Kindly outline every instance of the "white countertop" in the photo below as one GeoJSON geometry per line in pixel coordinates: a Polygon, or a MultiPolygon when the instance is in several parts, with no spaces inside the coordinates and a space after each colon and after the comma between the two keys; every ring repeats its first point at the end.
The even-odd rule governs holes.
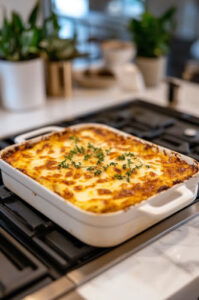
{"type": "MultiPolygon", "coordinates": [[[[75,90],[72,98],[67,100],[65,99],[48,99],[45,106],[40,109],[28,112],[11,112],[0,109],[0,138],[17,133],[21,131],[28,130],[32,128],[67,119],[82,114],[115,104],[139,97],[161,105],[166,105],[166,89],[165,84],[161,84],[158,88],[152,88],[142,92],[125,92],[121,90],[117,86],[106,90],[90,90],[82,89],[75,90]]],[[[198,97],[199,93],[199,88],[197,85],[188,83],[183,83],[180,92],[180,102],[177,108],[182,111],[199,116],[199,101],[198,97]]]]}
{"type": "MultiPolygon", "coordinates": [[[[149,300],[171,299],[191,300],[198,299],[194,295],[193,286],[184,292],[185,287],[190,287],[192,282],[199,281],[199,216],[188,223],[171,232],[105,272],[84,285],[78,289],[79,294],[88,300],[122,300],[145,299],[149,300]]],[[[60,99],[48,100],[44,108],[30,112],[17,113],[0,110],[0,138],[36,127],[63,120],[108,106],[139,97],[151,102],[162,105],[166,105],[166,88],[164,83],[158,87],[137,93],[121,91],[118,87],[100,91],[94,90],[75,90],[73,98],[68,100],[60,99]]],[[[199,116],[199,86],[194,84],[186,83],[182,83],[182,87],[179,95],[180,101],[178,105],[178,109],[184,112],[199,116]]],[[[198,288],[197,296],[199,296],[199,284],[197,284],[198,288]]]]}
{"type": "Polygon", "coordinates": [[[169,300],[197,300],[199,295],[199,215],[184,225],[173,231],[172,231],[148,246],[144,248],[122,262],[116,265],[78,289],[78,293],[86,299],[91,300],[159,300],[171,298],[169,300]]]}

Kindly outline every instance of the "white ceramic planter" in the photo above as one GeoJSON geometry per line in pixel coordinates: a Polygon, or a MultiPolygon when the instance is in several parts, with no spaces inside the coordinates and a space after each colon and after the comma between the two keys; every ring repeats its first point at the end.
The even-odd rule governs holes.
{"type": "Polygon", "coordinates": [[[103,42],[101,46],[102,50],[102,54],[104,59],[105,66],[109,69],[114,71],[115,67],[119,66],[117,65],[122,65],[130,61],[135,57],[136,51],[135,45],[131,42],[127,41],[113,40],[108,40],[103,42]]]}
{"type": "Polygon", "coordinates": [[[32,60],[20,62],[0,61],[0,69],[1,97],[3,106],[7,109],[12,110],[18,111],[35,109],[40,107],[44,105],[45,101],[45,94],[44,71],[44,67],[42,59],[38,58],[32,60]]]}
{"type": "Polygon", "coordinates": [[[137,57],[136,62],[137,65],[141,72],[142,72],[146,86],[155,86],[159,84],[160,82],[164,77],[166,73],[166,61],[167,61],[166,57],[151,58],[141,57],[137,57]]]}

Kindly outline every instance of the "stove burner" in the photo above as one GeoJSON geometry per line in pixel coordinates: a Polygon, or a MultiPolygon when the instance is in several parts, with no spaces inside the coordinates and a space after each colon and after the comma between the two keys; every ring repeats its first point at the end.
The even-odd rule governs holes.
{"type": "Polygon", "coordinates": [[[184,135],[188,136],[189,137],[194,137],[198,135],[198,131],[196,129],[190,128],[188,128],[184,130],[184,135]]]}
{"type": "Polygon", "coordinates": [[[145,110],[142,108],[140,109],[138,109],[132,110],[132,114],[133,118],[135,121],[146,125],[151,128],[166,128],[171,126],[174,125],[175,121],[174,119],[166,116],[159,113],[153,112],[154,111],[145,110]]]}
{"type": "Polygon", "coordinates": [[[198,161],[199,161],[199,145],[197,145],[197,146],[192,148],[192,154],[191,152],[190,156],[198,161]]]}
{"type": "Polygon", "coordinates": [[[190,144],[198,144],[199,142],[199,131],[195,125],[195,128],[190,126],[191,127],[187,127],[190,125],[184,122],[178,121],[171,127],[166,129],[165,132],[177,138],[179,138],[189,143],[190,144]]]}
{"type": "Polygon", "coordinates": [[[119,129],[126,125],[126,123],[127,125],[129,120],[124,118],[124,117],[116,115],[115,116],[113,115],[103,115],[105,116],[100,116],[97,118],[93,120],[91,120],[91,122],[95,122],[105,124],[119,129]]]}
{"type": "Polygon", "coordinates": [[[130,126],[125,126],[121,128],[121,129],[127,133],[134,135],[140,138],[150,139],[148,140],[150,140],[159,136],[163,133],[163,129],[162,128],[152,129],[147,129],[147,127],[143,125],[138,123],[139,124],[133,124],[130,126]]]}
{"type": "Polygon", "coordinates": [[[153,142],[159,144],[159,145],[173,150],[177,152],[179,152],[185,154],[189,154],[190,152],[190,147],[188,143],[180,139],[167,134],[165,134],[160,137],[160,138],[153,140],[153,142]]]}
{"type": "Polygon", "coordinates": [[[100,114],[90,120],[92,122],[102,123],[122,130],[126,130],[123,128],[128,128],[128,132],[144,138],[154,138],[161,134],[165,128],[167,128],[175,124],[175,120],[174,119],[155,112],[151,111],[141,108],[130,109],[126,109],[122,111],[113,111],[110,113],[100,114]],[[144,131],[147,133],[143,134],[143,132],[144,131]],[[129,129],[131,125],[132,129],[129,129]]]}

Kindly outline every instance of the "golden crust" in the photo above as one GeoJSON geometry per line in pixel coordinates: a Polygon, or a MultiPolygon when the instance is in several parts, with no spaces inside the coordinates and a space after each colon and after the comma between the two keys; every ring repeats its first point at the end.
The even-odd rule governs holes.
{"type": "Polygon", "coordinates": [[[62,132],[54,134],[38,142],[32,143],[27,142],[23,145],[17,146],[12,150],[5,152],[2,156],[3,159],[16,168],[37,181],[44,186],[54,192],[81,209],[96,213],[104,213],[113,212],[125,209],[177,184],[189,178],[198,171],[198,164],[190,165],[183,160],[179,158],[177,154],[173,152],[169,155],[164,151],[160,151],[157,146],[148,144],[131,137],[125,137],[103,127],[88,126],[78,129],[66,129],[62,132]]]}

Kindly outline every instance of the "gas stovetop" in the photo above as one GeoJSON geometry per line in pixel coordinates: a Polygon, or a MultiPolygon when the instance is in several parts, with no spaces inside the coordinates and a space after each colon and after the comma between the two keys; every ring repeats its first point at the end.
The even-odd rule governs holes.
{"type": "MultiPolygon", "coordinates": [[[[21,299],[25,297],[29,299],[82,299],[78,294],[74,292],[76,288],[93,277],[112,265],[120,261],[172,229],[199,213],[199,201],[196,200],[193,204],[131,239],[118,247],[105,249],[88,246],[72,236],[27,204],[17,196],[5,188],[0,176],[0,295],[0,299],[21,299]]],[[[182,153],[199,160],[199,118],[138,100],[136,100],[81,117],[56,124],[63,127],[81,122],[92,122],[103,123],[137,136],[182,153]]],[[[0,141],[0,150],[14,143],[14,136],[0,141]]]]}

